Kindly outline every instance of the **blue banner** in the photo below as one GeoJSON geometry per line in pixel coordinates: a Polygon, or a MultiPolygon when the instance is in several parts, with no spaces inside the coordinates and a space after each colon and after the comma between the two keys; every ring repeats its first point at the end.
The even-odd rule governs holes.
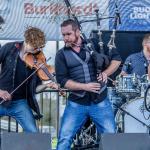
{"type": "MultiPolygon", "coordinates": [[[[118,9],[120,13],[121,18],[121,22],[122,24],[118,26],[117,30],[130,31],[150,31],[150,0],[116,0],[116,3],[118,7],[118,9]]],[[[113,15],[115,15],[115,10],[116,10],[115,6],[115,2],[114,0],[110,0],[109,3],[109,13],[113,15]]],[[[114,20],[112,18],[109,22],[109,29],[111,30],[113,28],[113,24],[114,20]]]]}

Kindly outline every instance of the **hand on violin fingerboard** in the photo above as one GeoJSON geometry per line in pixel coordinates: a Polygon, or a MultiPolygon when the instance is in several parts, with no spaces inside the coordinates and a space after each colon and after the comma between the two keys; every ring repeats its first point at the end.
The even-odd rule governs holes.
{"type": "Polygon", "coordinates": [[[51,83],[47,83],[47,87],[50,88],[54,89],[59,90],[59,96],[61,96],[65,97],[66,96],[66,92],[62,89],[60,88],[59,84],[58,84],[54,82],[49,82],[51,83]]]}
{"type": "Polygon", "coordinates": [[[44,91],[46,88],[57,89],[58,91],[59,87],[55,82],[50,81],[50,82],[45,84],[39,85],[36,89],[36,93],[37,93],[44,91]]]}
{"type": "Polygon", "coordinates": [[[58,84],[54,82],[49,82],[51,83],[47,83],[47,87],[49,88],[56,89],[58,90],[59,88],[58,84]]]}

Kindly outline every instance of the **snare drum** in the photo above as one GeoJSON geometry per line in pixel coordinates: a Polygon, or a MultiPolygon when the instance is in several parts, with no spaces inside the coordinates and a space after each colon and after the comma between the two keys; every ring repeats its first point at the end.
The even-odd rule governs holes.
{"type": "MultiPolygon", "coordinates": [[[[120,110],[118,110],[118,111],[115,118],[117,126],[117,132],[132,133],[148,133],[149,131],[148,127],[145,126],[141,123],[132,117],[120,110]]],[[[149,112],[145,109],[144,102],[144,98],[140,97],[129,101],[121,106],[121,108],[128,112],[135,117],[144,123],[148,126],[150,126],[150,112],[149,112]]]]}
{"type": "Polygon", "coordinates": [[[129,97],[137,97],[137,94],[140,94],[140,81],[135,74],[131,74],[131,75],[118,76],[116,79],[116,92],[126,97],[128,96],[129,97]]]}

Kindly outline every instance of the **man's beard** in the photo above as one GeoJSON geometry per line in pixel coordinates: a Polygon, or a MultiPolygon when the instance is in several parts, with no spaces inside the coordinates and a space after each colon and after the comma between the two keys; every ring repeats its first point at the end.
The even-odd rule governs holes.
{"type": "Polygon", "coordinates": [[[75,34],[75,40],[71,42],[67,42],[65,43],[65,47],[74,47],[76,44],[77,46],[77,44],[79,37],[78,38],[75,34]]]}
{"type": "Polygon", "coordinates": [[[72,44],[70,43],[65,43],[65,47],[69,47],[67,48],[72,47],[72,44]]]}

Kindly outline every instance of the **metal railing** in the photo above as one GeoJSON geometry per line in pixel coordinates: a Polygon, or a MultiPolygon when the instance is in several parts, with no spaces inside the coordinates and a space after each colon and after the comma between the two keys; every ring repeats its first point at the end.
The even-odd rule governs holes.
{"type": "MultiPolygon", "coordinates": [[[[46,90],[42,92],[37,94],[36,96],[40,107],[41,114],[43,114],[43,118],[42,118],[39,120],[37,120],[37,125],[41,133],[50,133],[52,137],[56,137],[57,139],[58,135],[59,127],[62,115],[66,104],[66,100],[68,93],[67,89],[66,92],[65,90],[66,96],[64,97],[59,95],[59,91],[57,90],[46,90]]],[[[11,132],[21,132],[23,131],[21,127],[13,118],[9,117],[1,117],[0,120],[0,132],[6,131],[11,132]]]]}

